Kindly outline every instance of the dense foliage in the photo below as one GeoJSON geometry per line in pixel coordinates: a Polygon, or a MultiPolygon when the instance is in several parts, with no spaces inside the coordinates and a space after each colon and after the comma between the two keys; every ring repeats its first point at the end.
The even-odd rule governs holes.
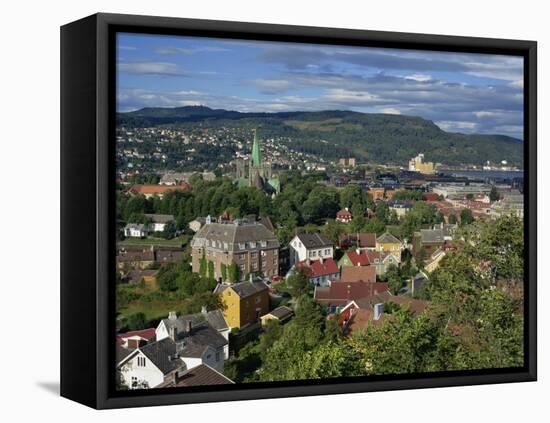
{"type": "MultiPolygon", "coordinates": [[[[266,330],[257,340],[246,345],[226,366],[226,374],[240,382],[326,378],[346,376],[411,373],[457,370],[514,367],[523,365],[523,308],[521,290],[523,286],[523,238],[521,221],[511,216],[488,222],[476,222],[458,233],[460,253],[451,253],[442,262],[439,268],[432,273],[420,296],[431,302],[425,313],[415,316],[405,307],[387,305],[384,319],[380,325],[367,324],[364,330],[344,338],[340,328],[333,319],[327,319],[326,312],[314,302],[306,290],[291,291],[295,297],[295,316],[288,324],[271,323],[266,330]]],[[[391,268],[387,278],[399,280],[401,269],[391,268]]],[[[300,287],[300,275],[289,285],[300,287]]]]}

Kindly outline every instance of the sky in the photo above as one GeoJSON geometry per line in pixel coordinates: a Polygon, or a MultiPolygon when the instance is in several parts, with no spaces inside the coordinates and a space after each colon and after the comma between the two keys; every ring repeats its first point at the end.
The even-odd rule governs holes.
{"type": "Polygon", "coordinates": [[[511,56],[325,45],[216,39],[212,38],[119,33],[117,37],[117,111],[131,111],[146,107],[173,107],[196,105],[246,112],[349,110],[368,113],[383,113],[419,116],[432,121],[448,132],[500,134],[523,139],[523,58],[511,56]]]}

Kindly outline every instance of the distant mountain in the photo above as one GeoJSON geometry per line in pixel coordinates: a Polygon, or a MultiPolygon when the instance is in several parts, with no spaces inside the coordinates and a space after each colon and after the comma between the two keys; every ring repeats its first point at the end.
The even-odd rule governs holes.
{"type": "Polygon", "coordinates": [[[293,149],[323,156],[328,159],[349,156],[353,156],[361,160],[369,160],[379,163],[395,163],[406,164],[409,159],[419,153],[424,153],[427,160],[451,165],[470,164],[483,164],[488,160],[495,163],[505,160],[512,165],[523,167],[523,141],[511,137],[500,135],[464,134],[445,132],[432,122],[419,117],[402,115],[374,114],[335,110],[312,112],[247,113],[218,109],[213,109],[203,106],[187,106],[172,108],[144,108],[136,111],[117,114],[117,124],[132,127],[138,127],[174,124],[190,129],[200,121],[201,128],[209,127],[216,128],[222,127],[251,129],[258,126],[262,137],[291,137],[293,149]]]}

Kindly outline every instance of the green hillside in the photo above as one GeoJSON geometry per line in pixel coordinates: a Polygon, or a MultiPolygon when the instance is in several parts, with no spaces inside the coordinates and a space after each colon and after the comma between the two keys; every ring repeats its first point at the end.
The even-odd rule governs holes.
{"type": "Polygon", "coordinates": [[[267,113],[243,113],[209,108],[202,106],[189,106],[177,108],[148,108],[133,112],[117,114],[117,124],[130,127],[139,126],[172,125],[190,129],[200,123],[200,128],[259,128],[262,138],[281,137],[291,139],[292,149],[319,155],[329,160],[344,156],[355,156],[361,161],[369,161],[380,163],[406,164],[408,159],[419,153],[424,153],[427,160],[451,165],[472,164],[482,164],[489,160],[494,163],[506,160],[513,165],[523,167],[523,144],[521,140],[501,135],[462,134],[445,132],[432,122],[419,117],[399,115],[370,114],[347,111],[297,112],[267,113]]]}

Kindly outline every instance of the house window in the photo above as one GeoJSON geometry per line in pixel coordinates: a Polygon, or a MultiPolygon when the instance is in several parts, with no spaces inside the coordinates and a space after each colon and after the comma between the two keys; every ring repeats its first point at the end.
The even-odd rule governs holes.
{"type": "Polygon", "coordinates": [[[252,252],[251,254],[251,258],[254,259],[258,258],[257,257],[257,252],[252,252]]]}
{"type": "Polygon", "coordinates": [[[146,365],[146,361],[145,357],[143,357],[139,356],[137,359],[137,363],[138,367],[145,367],[146,365]]]}
{"type": "Polygon", "coordinates": [[[261,241],[261,247],[266,247],[267,246],[267,242],[265,241],[261,241]]]}
{"type": "Polygon", "coordinates": [[[243,264],[240,265],[240,270],[244,272],[245,270],[245,265],[243,264]]]}
{"type": "Polygon", "coordinates": [[[258,304],[261,302],[261,298],[260,297],[256,297],[255,299],[255,303],[258,304]]]}
{"type": "Polygon", "coordinates": [[[256,248],[256,242],[250,242],[250,244],[249,242],[250,248],[256,248]]]}

